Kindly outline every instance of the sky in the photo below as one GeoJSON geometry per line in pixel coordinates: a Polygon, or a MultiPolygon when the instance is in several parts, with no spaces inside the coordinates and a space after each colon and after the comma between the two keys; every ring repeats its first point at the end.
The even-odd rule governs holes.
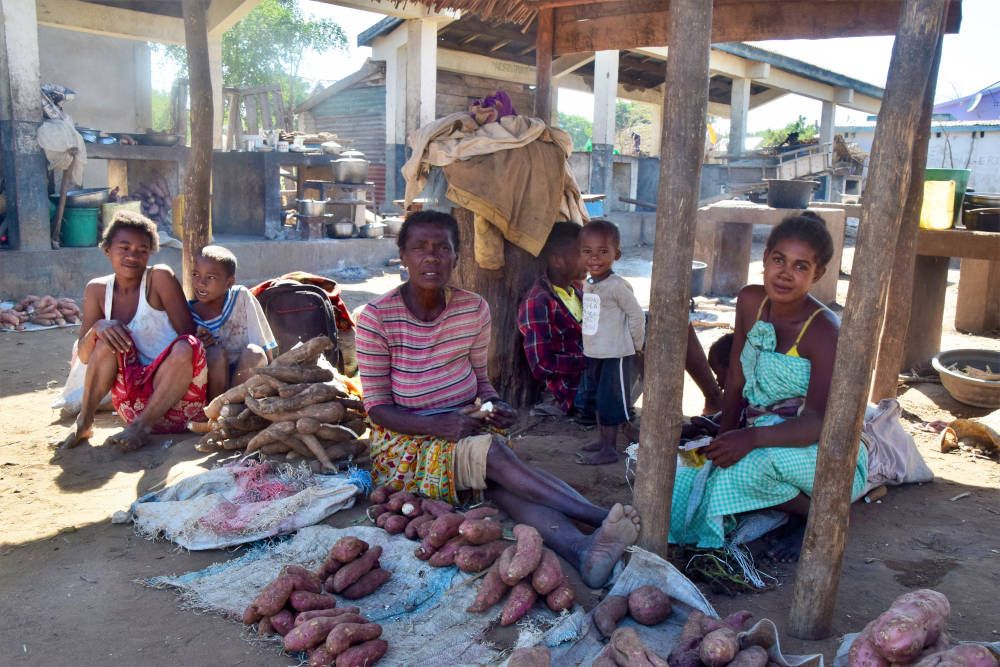
{"type": "MultiPolygon", "coordinates": [[[[940,102],[972,94],[1000,80],[1000,59],[996,55],[997,30],[1000,26],[1000,0],[964,0],[962,25],[958,34],[945,36],[943,53],[935,100],[940,102]]],[[[766,41],[753,43],[759,47],[786,55],[879,86],[885,86],[893,39],[889,36],[839,39],[766,41]]],[[[312,82],[326,85],[356,71],[370,54],[371,49],[356,47],[357,35],[382,18],[380,14],[347,9],[311,0],[299,0],[306,14],[336,20],[347,34],[349,47],[346,52],[320,56],[308,54],[301,65],[301,74],[312,82]]],[[[821,102],[798,96],[788,95],[751,111],[748,121],[749,132],[784,126],[803,114],[810,123],[819,119],[821,102]]],[[[592,117],[592,95],[561,89],[557,107],[562,111],[592,117]]],[[[169,69],[154,63],[154,87],[168,91],[173,77],[169,69]]],[[[838,107],[837,124],[848,124],[865,121],[868,114],[838,107]]],[[[725,133],[727,124],[722,122],[719,130],[725,133]]]]}

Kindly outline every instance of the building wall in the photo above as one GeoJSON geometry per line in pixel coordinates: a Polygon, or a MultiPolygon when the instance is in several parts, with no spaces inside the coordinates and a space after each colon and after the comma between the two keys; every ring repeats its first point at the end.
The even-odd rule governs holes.
{"type": "Polygon", "coordinates": [[[303,129],[310,131],[323,131],[337,134],[338,141],[363,152],[370,162],[385,162],[385,113],[386,94],[383,80],[372,83],[363,83],[336,93],[302,115],[303,129]]]}
{"type": "MultiPolygon", "coordinates": [[[[62,105],[78,126],[90,127],[110,132],[142,132],[151,125],[151,80],[149,46],[144,42],[108,37],[39,25],[38,29],[41,83],[59,84],[75,90],[76,97],[62,105]]],[[[107,162],[103,160],[90,160],[87,165],[84,186],[102,186],[107,184],[107,162]]]]}
{"type": "Polygon", "coordinates": [[[532,91],[525,85],[488,78],[438,70],[437,81],[436,115],[440,117],[460,111],[467,111],[472,100],[484,97],[502,89],[510,96],[515,109],[522,114],[533,114],[534,96],[532,91]]]}

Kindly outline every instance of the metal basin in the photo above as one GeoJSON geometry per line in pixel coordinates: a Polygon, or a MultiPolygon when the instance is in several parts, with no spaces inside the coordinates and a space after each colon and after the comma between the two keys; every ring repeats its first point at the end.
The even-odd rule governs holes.
{"type": "Polygon", "coordinates": [[[807,209],[812,193],[819,185],[819,181],[807,180],[767,179],[768,186],[767,205],[774,208],[797,209],[807,209]]]}
{"type": "Polygon", "coordinates": [[[168,147],[176,145],[180,140],[180,136],[175,134],[159,133],[148,133],[146,134],[136,134],[132,135],[138,144],[143,145],[168,147]]]}
{"type": "Polygon", "coordinates": [[[320,200],[300,199],[298,202],[298,211],[301,215],[309,217],[316,217],[324,215],[326,212],[326,200],[320,200]]]}
{"type": "MultiPolygon", "coordinates": [[[[87,188],[85,189],[71,190],[67,191],[66,203],[66,207],[71,208],[98,208],[103,204],[108,202],[109,194],[109,188],[87,188]]],[[[50,199],[58,204],[59,198],[59,193],[49,195],[50,199]]]]}
{"type": "Polygon", "coordinates": [[[387,236],[395,237],[399,235],[405,218],[399,217],[390,217],[382,219],[385,225],[386,225],[385,234],[387,236]]]}
{"type": "Polygon", "coordinates": [[[369,223],[362,226],[359,230],[359,235],[365,238],[381,238],[384,234],[386,227],[385,223],[369,223]]]}
{"type": "Polygon", "coordinates": [[[353,236],[355,231],[355,227],[352,221],[348,220],[342,220],[333,223],[331,226],[334,238],[349,238],[353,236]]]}
{"type": "Polygon", "coordinates": [[[366,183],[369,163],[360,151],[346,151],[342,153],[340,158],[332,161],[332,172],[334,181],[339,183],[358,184],[366,183]]]}
{"type": "Polygon", "coordinates": [[[988,368],[995,374],[1000,368],[1000,352],[978,349],[960,349],[941,352],[932,359],[932,366],[939,374],[942,384],[951,396],[960,402],[979,407],[990,408],[1000,407],[1000,381],[978,378],[965,372],[968,366],[984,371],[988,368]]]}

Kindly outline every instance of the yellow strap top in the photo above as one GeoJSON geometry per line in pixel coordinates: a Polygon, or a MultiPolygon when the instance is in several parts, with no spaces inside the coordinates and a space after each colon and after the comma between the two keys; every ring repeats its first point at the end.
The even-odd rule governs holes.
{"type": "Polygon", "coordinates": [[[555,294],[566,307],[577,321],[582,321],[582,317],[583,313],[581,300],[574,289],[565,290],[558,286],[553,284],[552,287],[555,294]]]}
{"type": "MultiPolygon", "coordinates": [[[[797,347],[804,335],[807,329],[815,317],[820,313],[826,309],[823,307],[818,308],[810,315],[802,326],[793,344],[785,354],[789,356],[798,358],[800,356],[797,347]]],[[[764,307],[768,301],[768,297],[765,296],[758,309],[755,321],[760,320],[764,307]]]]}

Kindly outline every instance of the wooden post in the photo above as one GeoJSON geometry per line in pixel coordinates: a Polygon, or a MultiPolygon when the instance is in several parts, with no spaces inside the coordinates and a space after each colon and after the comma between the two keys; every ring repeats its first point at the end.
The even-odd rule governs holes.
{"type": "Polygon", "coordinates": [[[554,32],[554,15],[551,7],[538,10],[536,26],[536,83],[534,105],[534,115],[549,124],[552,122],[553,111],[552,106],[552,64],[554,32]]]}
{"type": "Polygon", "coordinates": [[[190,274],[195,256],[209,241],[210,196],[213,142],[213,93],[208,46],[205,3],[201,0],[183,0],[182,6],[189,75],[191,118],[191,144],[185,178],[184,193],[182,270],[183,274],[182,281],[186,291],[190,294],[190,274]]]}
{"type": "Polygon", "coordinates": [[[876,403],[885,398],[895,398],[897,394],[898,376],[903,367],[903,356],[911,310],[919,217],[923,200],[923,174],[926,166],[935,88],[940,61],[943,37],[943,32],[938,41],[931,73],[924,95],[922,115],[912,154],[910,186],[903,212],[902,224],[899,233],[887,298],[886,310],[878,352],[874,379],[870,397],[871,401],[876,403]]]}
{"type": "Polygon", "coordinates": [[[812,499],[801,558],[797,570],[788,628],[793,637],[805,639],[825,638],[830,635],[849,517],[851,488],[855,470],[861,428],[891,267],[885,261],[885,253],[896,244],[903,212],[898,203],[907,199],[913,150],[924,105],[925,93],[948,0],[903,0],[890,66],[886,90],[877,124],[862,211],[856,255],[838,345],[829,399],[822,431],[812,499]]]}
{"type": "Polygon", "coordinates": [[[666,67],[659,189],[650,302],[650,323],[645,350],[644,402],[635,491],[635,504],[643,519],[639,545],[660,554],[666,554],[676,462],[676,445],[680,435],[688,320],[688,300],[708,101],[709,60],[711,44],[712,0],[672,0],[670,7],[670,55],[666,67]]]}

